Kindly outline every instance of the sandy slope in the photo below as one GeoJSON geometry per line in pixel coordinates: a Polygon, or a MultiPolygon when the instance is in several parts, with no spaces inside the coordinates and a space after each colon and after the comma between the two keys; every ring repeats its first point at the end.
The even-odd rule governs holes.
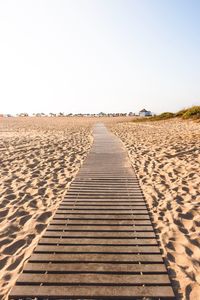
{"type": "Polygon", "coordinates": [[[112,126],[112,130],[120,137],[127,148],[134,167],[139,177],[146,198],[154,217],[155,224],[159,232],[165,255],[169,263],[171,269],[170,273],[174,279],[174,284],[177,292],[179,292],[179,298],[195,300],[200,299],[200,192],[200,123],[173,120],[168,121],[141,123],[126,123],[112,126]]]}
{"type": "Polygon", "coordinates": [[[62,198],[64,193],[79,169],[91,145],[92,141],[90,122],[75,119],[59,118],[6,118],[0,120],[0,200],[0,291],[1,299],[5,299],[9,289],[13,284],[19,271],[21,268],[25,259],[30,255],[41,234],[46,227],[48,222],[62,198]]]}

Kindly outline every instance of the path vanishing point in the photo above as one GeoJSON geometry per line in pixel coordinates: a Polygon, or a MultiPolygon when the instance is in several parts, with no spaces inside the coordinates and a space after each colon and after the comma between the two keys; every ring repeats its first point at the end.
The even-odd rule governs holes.
{"type": "Polygon", "coordinates": [[[94,129],[94,142],[89,154],[77,176],[71,185],[69,190],[30,258],[26,262],[23,272],[18,279],[10,294],[9,299],[24,299],[28,298],[39,299],[175,299],[165,265],[163,261],[142,192],[135,174],[125,150],[120,140],[113,134],[108,131],[103,124],[97,124],[94,129]]]}

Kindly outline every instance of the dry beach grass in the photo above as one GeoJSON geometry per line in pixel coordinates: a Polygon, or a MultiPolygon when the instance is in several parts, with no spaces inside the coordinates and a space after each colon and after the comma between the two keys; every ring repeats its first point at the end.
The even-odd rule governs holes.
{"type": "Polygon", "coordinates": [[[138,176],[148,204],[158,231],[164,252],[170,267],[176,290],[179,293],[178,298],[196,300],[200,299],[200,227],[200,123],[196,123],[191,121],[176,120],[172,120],[156,122],[134,123],[125,123],[112,126],[113,132],[119,136],[123,142],[129,153],[130,158],[138,176]]]}

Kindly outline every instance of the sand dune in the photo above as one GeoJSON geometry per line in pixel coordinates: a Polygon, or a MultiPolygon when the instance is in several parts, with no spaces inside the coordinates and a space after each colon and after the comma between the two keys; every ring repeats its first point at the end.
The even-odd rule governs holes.
{"type": "Polygon", "coordinates": [[[200,267],[199,263],[200,259],[200,201],[200,125],[199,123],[174,120],[151,123],[125,123],[112,126],[112,130],[120,137],[127,148],[134,167],[137,173],[147,201],[154,218],[155,225],[159,233],[165,256],[169,264],[171,277],[179,299],[187,299],[196,300],[200,299],[200,267]]]}
{"type": "Polygon", "coordinates": [[[1,299],[6,299],[9,289],[14,283],[25,259],[29,257],[38,240],[63,197],[70,183],[74,178],[89,150],[92,142],[91,129],[90,122],[83,122],[77,119],[57,118],[13,118],[11,119],[2,119],[0,127],[0,161],[1,165],[0,172],[0,279],[0,295],[1,299]]]}

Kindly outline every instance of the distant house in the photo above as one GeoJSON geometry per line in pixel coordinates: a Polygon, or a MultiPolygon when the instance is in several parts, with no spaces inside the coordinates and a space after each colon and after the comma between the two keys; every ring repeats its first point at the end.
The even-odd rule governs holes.
{"type": "Polygon", "coordinates": [[[20,117],[28,117],[29,116],[28,113],[21,113],[17,115],[20,117]]]}
{"type": "Polygon", "coordinates": [[[56,115],[59,117],[61,117],[65,116],[64,113],[61,112],[56,115]]]}
{"type": "Polygon", "coordinates": [[[146,116],[152,116],[152,112],[150,111],[145,110],[147,109],[143,109],[139,112],[139,116],[145,117],[146,116]]]}
{"type": "Polygon", "coordinates": [[[33,113],[33,116],[38,117],[45,117],[46,116],[45,113],[33,113]]]}

